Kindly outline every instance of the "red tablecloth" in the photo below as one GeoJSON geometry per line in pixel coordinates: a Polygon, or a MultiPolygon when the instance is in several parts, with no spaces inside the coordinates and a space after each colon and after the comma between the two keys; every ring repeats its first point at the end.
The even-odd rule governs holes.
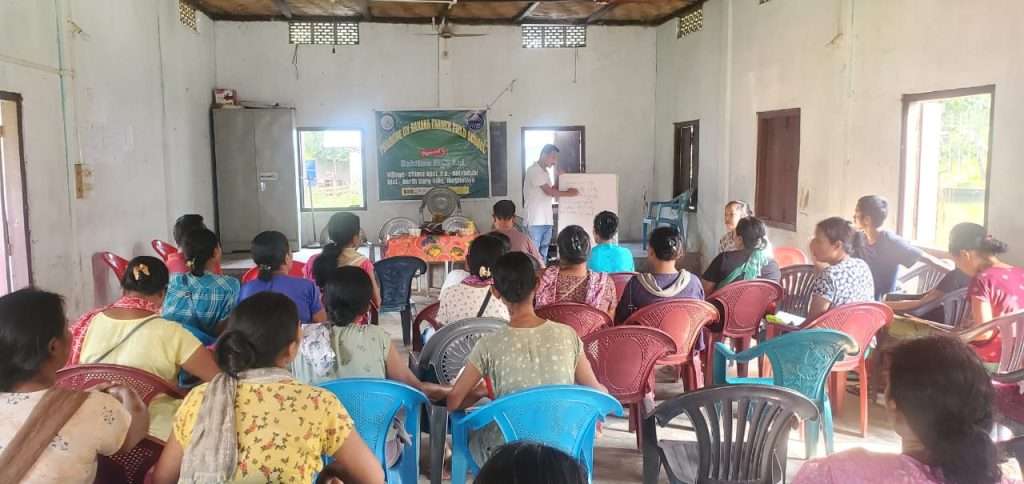
{"type": "Polygon", "coordinates": [[[397,236],[390,239],[386,242],[385,257],[406,256],[411,256],[419,258],[427,262],[455,262],[464,261],[470,244],[476,235],[422,235],[417,237],[411,236],[397,236]]]}

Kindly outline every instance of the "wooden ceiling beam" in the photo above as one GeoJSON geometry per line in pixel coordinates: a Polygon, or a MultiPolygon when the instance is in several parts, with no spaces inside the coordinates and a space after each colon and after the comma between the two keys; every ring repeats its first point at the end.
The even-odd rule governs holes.
{"type": "Polygon", "coordinates": [[[611,0],[587,17],[584,23],[589,25],[599,20],[605,16],[609,13],[619,5],[625,1],[623,0],[611,0]]]}
{"type": "Polygon", "coordinates": [[[520,24],[534,12],[541,3],[538,1],[533,1],[525,8],[513,19],[513,23],[520,24]]]}
{"type": "Polygon", "coordinates": [[[284,17],[290,20],[293,16],[292,10],[288,4],[288,0],[273,0],[273,3],[278,12],[284,17]]]}
{"type": "Polygon", "coordinates": [[[653,20],[647,24],[651,26],[657,26],[661,25],[675,17],[680,17],[693,11],[700,8],[708,0],[696,0],[674,11],[669,14],[653,20]]]}
{"type": "Polygon", "coordinates": [[[359,14],[363,20],[370,21],[373,17],[370,9],[368,0],[350,0],[351,4],[354,8],[359,14]]]}

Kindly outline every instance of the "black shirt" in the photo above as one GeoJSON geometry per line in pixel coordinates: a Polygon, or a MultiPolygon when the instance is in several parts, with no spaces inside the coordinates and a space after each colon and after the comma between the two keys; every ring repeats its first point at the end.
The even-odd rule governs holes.
{"type": "MultiPolygon", "coordinates": [[[[711,263],[701,278],[717,285],[735,270],[746,262],[752,253],[752,251],[744,249],[745,250],[732,251],[720,253],[711,263]]],[[[759,279],[766,279],[778,282],[781,278],[781,273],[778,265],[773,259],[769,259],[767,263],[762,267],[759,279]]]]}

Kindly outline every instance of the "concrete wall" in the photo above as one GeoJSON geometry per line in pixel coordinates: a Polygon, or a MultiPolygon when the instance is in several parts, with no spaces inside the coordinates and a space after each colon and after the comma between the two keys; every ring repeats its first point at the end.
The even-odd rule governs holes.
{"type": "MultiPolygon", "coordinates": [[[[888,197],[895,207],[898,198],[902,94],[996,84],[989,211],[989,227],[995,236],[1011,243],[1011,260],[1024,263],[1024,221],[1013,213],[1021,199],[1013,183],[1024,175],[1024,167],[1014,155],[1024,151],[1024,140],[1014,134],[1024,117],[1024,48],[1024,31],[1017,25],[1024,14],[1024,4],[1015,0],[967,2],[951,0],[776,0],[759,6],[756,2],[711,0],[704,7],[704,31],[676,40],[674,22],[658,27],[656,177],[661,195],[671,190],[672,122],[701,119],[701,201],[697,218],[701,243],[713,245],[722,234],[721,208],[728,199],[753,200],[755,187],[756,112],[797,107],[802,109],[800,196],[809,202],[800,206],[797,232],[770,230],[775,244],[805,246],[816,222],[833,213],[851,218],[856,198],[872,192],[888,197]]],[[[895,210],[887,226],[895,227],[895,210]]]]}
{"type": "Polygon", "coordinates": [[[173,217],[184,211],[196,211],[212,217],[212,191],[207,110],[213,82],[213,23],[202,16],[199,34],[186,29],[178,20],[177,3],[159,0],[56,1],[14,0],[0,3],[0,89],[21,93],[24,98],[24,123],[33,275],[38,286],[59,292],[67,298],[69,313],[75,314],[93,305],[94,293],[106,298],[116,293],[115,280],[102,271],[94,283],[93,254],[106,249],[126,257],[152,253],[148,242],[155,237],[168,238],[173,217]],[[75,199],[72,165],[81,162],[92,171],[91,190],[84,199],[75,199]]]}
{"type": "MultiPolygon", "coordinates": [[[[368,210],[358,212],[368,233],[374,235],[388,218],[401,215],[417,217],[419,202],[379,202],[374,122],[374,109],[485,107],[515,79],[514,89],[490,107],[489,120],[508,121],[509,199],[521,202],[522,169],[520,128],[526,126],[585,125],[587,172],[620,174],[620,211],[624,218],[623,238],[639,239],[643,195],[653,180],[654,141],[655,29],[589,27],[586,49],[523,49],[518,27],[457,27],[458,32],[485,33],[484,37],[458,38],[437,42],[428,26],[362,24],[360,46],[344,47],[300,46],[297,65],[291,64],[296,47],[287,43],[286,23],[247,22],[217,22],[216,27],[217,86],[237,89],[241,99],[295,106],[297,126],[363,129],[368,201],[368,210]]],[[[464,211],[485,227],[490,225],[491,200],[465,200],[464,211]]],[[[308,214],[304,223],[304,241],[313,237],[308,214]]],[[[331,213],[317,213],[317,229],[322,228],[331,213]]]]}

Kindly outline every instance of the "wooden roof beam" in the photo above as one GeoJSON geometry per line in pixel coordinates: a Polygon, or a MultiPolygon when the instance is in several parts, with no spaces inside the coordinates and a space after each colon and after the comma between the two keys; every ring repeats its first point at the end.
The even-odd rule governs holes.
{"type": "Polygon", "coordinates": [[[275,7],[282,16],[288,19],[292,18],[293,14],[287,0],[272,0],[275,7]]]}
{"type": "Polygon", "coordinates": [[[695,0],[665,16],[655,19],[648,24],[652,26],[657,26],[661,25],[675,17],[680,17],[688,13],[701,7],[707,0],[695,0]]]}
{"type": "Polygon", "coordinates": [[[588,25],[593,23],[599,20],[605,16],[609,13],[620,4],[625,0],[611,0],[590,15],[583,23],[588,25]]]}
{"type": "Polygon", "coordinates": [[[520,24],[534,12],[541,2],[535,1],[530,3],[527,7],[514,18],[513,23],[516,24],[520,24]]]}

